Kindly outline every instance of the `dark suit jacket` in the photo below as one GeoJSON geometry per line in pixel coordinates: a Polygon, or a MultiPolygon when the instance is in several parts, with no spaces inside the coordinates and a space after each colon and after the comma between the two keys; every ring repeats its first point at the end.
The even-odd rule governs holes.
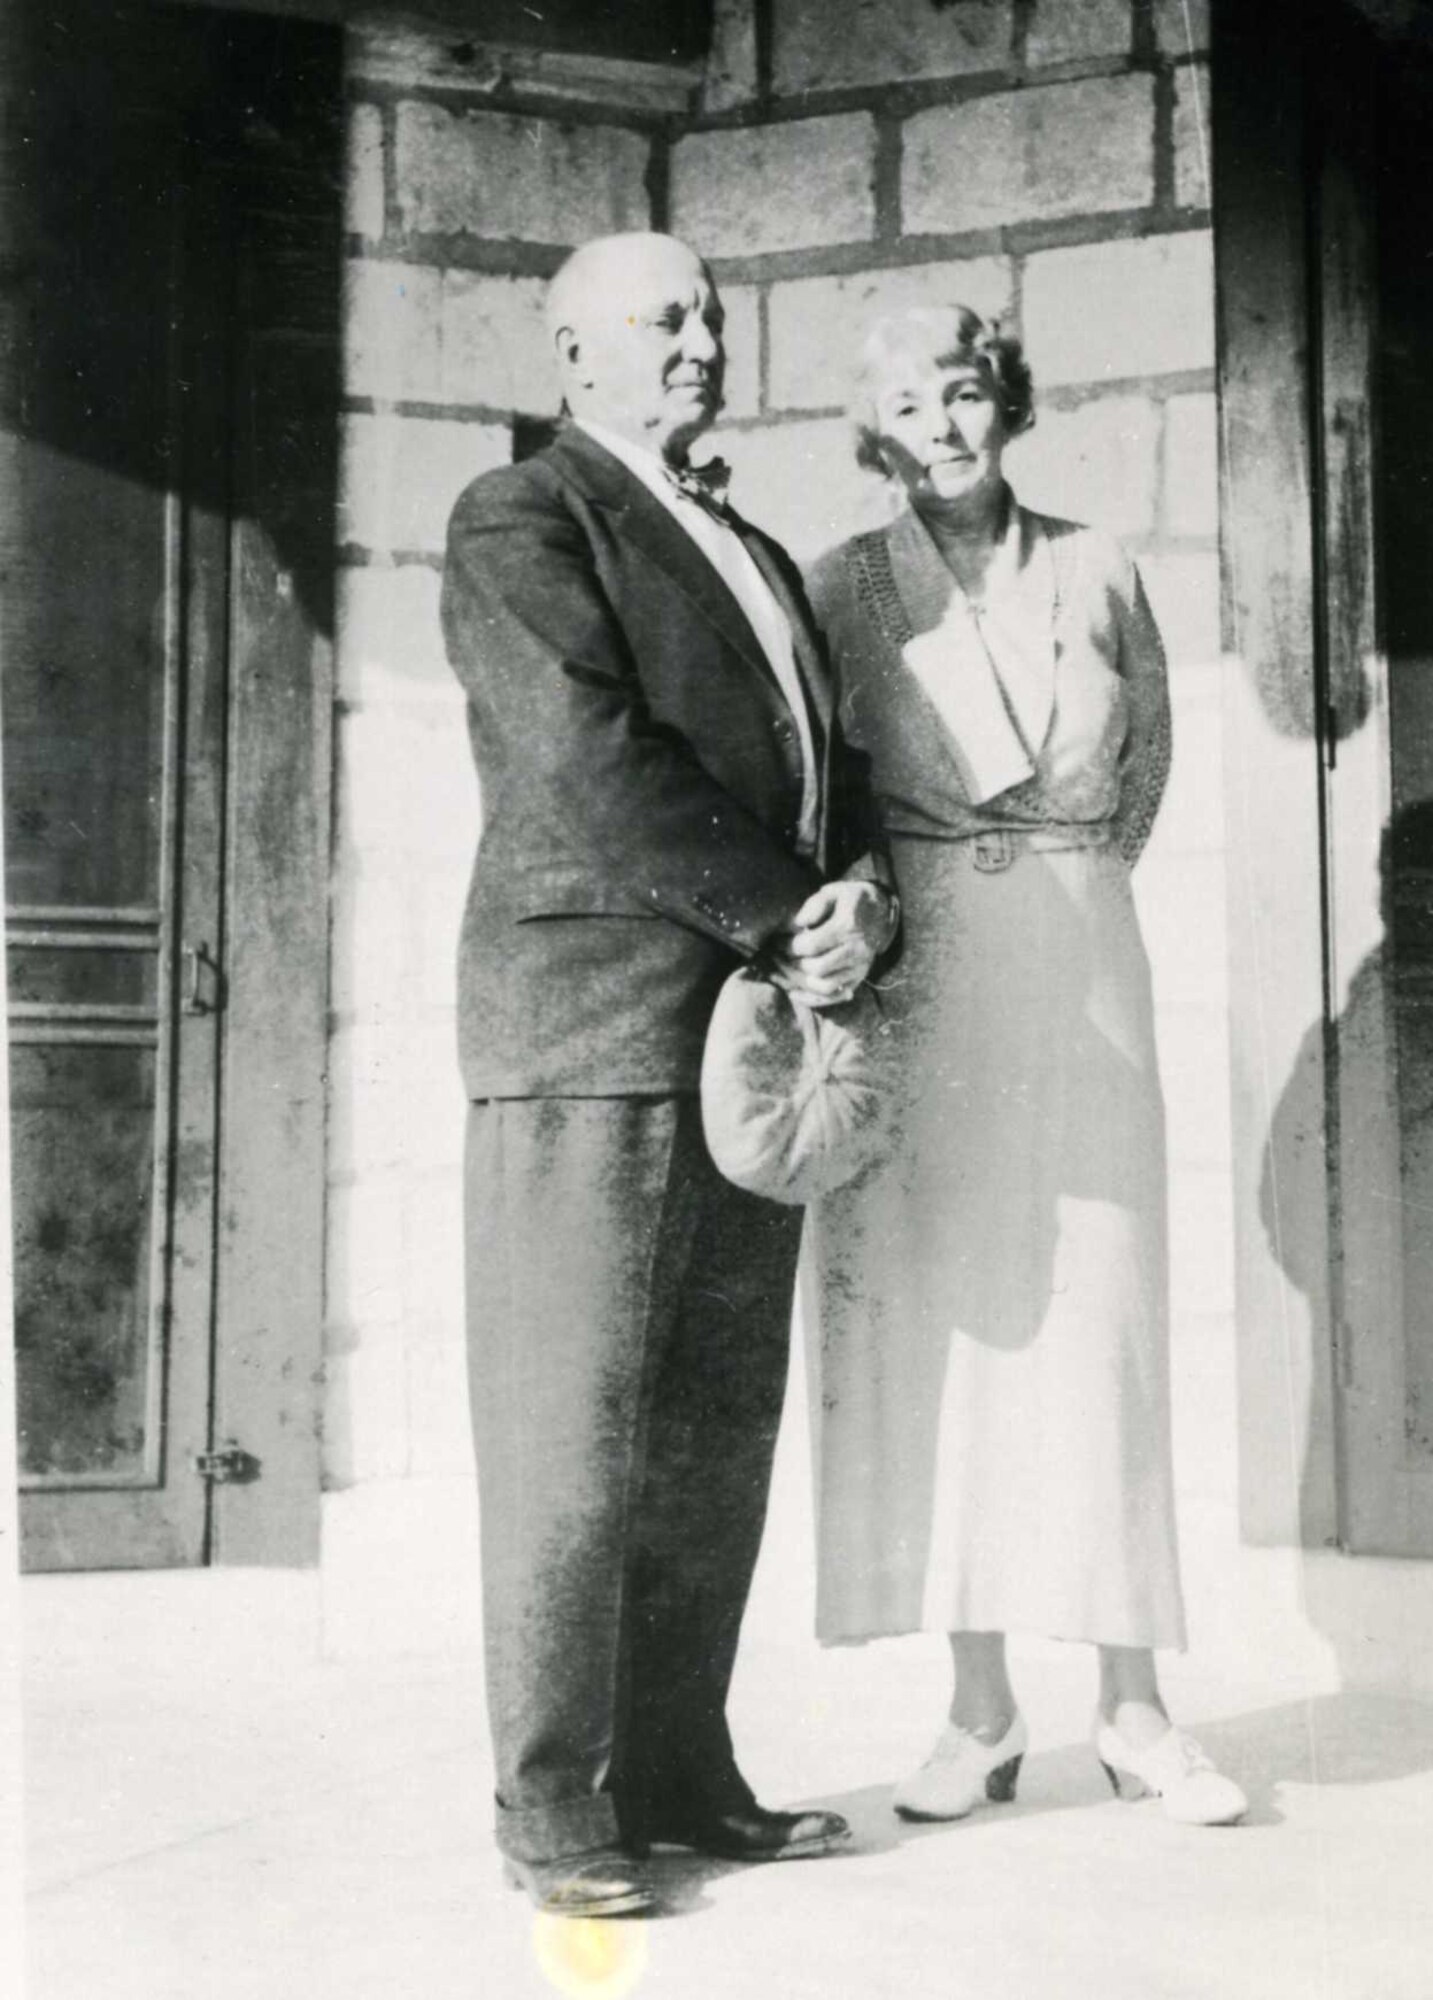
{"type": "Polygon", "coordinates": [[[797,571],[777,545],[743,522],[736,525],[790,620],[823,770],[820,852],[809,862],[792,849],[801,795],[800,754],[792,715],[745,616],[695,543],[620,461],[572,424],[535,458],[478,477],[459,498],[450,522],[441,611],[450,659],[466,690],[485,821],[459,945],[459,1033],[464,1080],[470,1097],[672,1093],[696,1088],[706,1023],[722,978],[786,922],[826,875],[883,869],[860,857],[871,843],[865,803],[836,737],[828,669],[797,571]]]}

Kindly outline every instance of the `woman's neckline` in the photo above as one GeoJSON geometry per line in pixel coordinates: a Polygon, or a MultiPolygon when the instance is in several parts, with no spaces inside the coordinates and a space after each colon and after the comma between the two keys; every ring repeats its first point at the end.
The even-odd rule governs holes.
{"type": "Polygon", "coordinates": [[[976,545],[983,542],[992,547],[1000,541],[1008,530],[1014,503],[1013,493],[1007,484],[1002,483],[989,508],[971,518],[960,507],[950,508],[938,503],[923,505],[917,500],[912,501],[914,510],[936,538],[949,543],[976,545]]]}
{"type": "Polygon", "coordinates": [[[998,513],[974,524],[963,523],[935,509],[927,509],[914,505],[912,509],[931,541],[944,567],[949,571],[973,612],[978,614],[984,607],[991,570],[997,555],[1010,530],[1014,514],[1014,499],[1008,485],[1002,489],[998,513]],[[958,565],[958,552],[967,553],[971,561],[958,565]]]}

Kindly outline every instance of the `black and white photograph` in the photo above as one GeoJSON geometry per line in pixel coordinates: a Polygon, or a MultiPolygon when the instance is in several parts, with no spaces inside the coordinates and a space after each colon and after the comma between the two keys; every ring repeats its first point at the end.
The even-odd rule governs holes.
{"type": "Polygon", "coordinates": [[[0,0],[0,782],[6,935],[0,1134],[0,1992],[20,2000],[913,2000],[1429,2000],[1433,1993],[1433,99],[1433,0],[0,0]]]}

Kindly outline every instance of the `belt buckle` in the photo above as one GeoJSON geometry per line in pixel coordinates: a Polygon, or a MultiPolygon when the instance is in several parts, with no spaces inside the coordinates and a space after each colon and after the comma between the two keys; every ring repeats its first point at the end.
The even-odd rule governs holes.
{"type": "Polygon", "coordinates": [[[991,873],[1002,872],[1010,868],[1016,857],[1015,844],[1009,832],[1003,828],[979,833],[974,840],[974,865],[977,871],[991,873]]]}

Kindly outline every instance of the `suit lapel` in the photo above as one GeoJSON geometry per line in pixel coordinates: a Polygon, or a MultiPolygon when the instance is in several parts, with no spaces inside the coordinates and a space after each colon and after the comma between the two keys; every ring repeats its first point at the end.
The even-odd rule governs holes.
{"type": "Polygon", "coordinates": [[[820,638],[804,596],[794,592],[767,539],[734,513],[731,521],[789,623],[798,678],[802,686],[813,737],[813,748],[817,771],[817,811],[816,852],[823,870],[827,864],[831,827],[834,688],[825,663],[820,638]]]}
{"type": "Polygon", "coordinates": [[[791,629],[795,661],[811,712],[819,723],[823,734],[829,733],[832,708],[832,692],[809,611],[801,600],[795,595],[765,539],[740,517],[732,513],[732,524],[784,614],[791,629]]]}
{"type": "MultiPolygon", "coordinates": [[[[760,676],[771,691],[788,707],[786,694],[738,601],[692,537],[683,531],[668,511],[621,461],[576,424],[565,423],[550,448],[565,472],[590,500],[620,516],[624,537],[637,545],[760,676]]],[[[818,770],[819,844],[824,853],[830,788],[829,767],[833,697],[810,614],[792,590],[763,538],[733,512],[731,523],[785,615],[791,629],[794,657],[813,729],[818,770]]]]}
{"type": "Polygon", "coordinates": [[[622,462],[574,423],[564,425],[551,447],[566,474],[592,501],[621,516],[623,537],[636,545],[680,589],[693,605],[772,686],[778,686],[766,655],[735,597],[693,539],[680,528],[669,512],[622,462]]]}

